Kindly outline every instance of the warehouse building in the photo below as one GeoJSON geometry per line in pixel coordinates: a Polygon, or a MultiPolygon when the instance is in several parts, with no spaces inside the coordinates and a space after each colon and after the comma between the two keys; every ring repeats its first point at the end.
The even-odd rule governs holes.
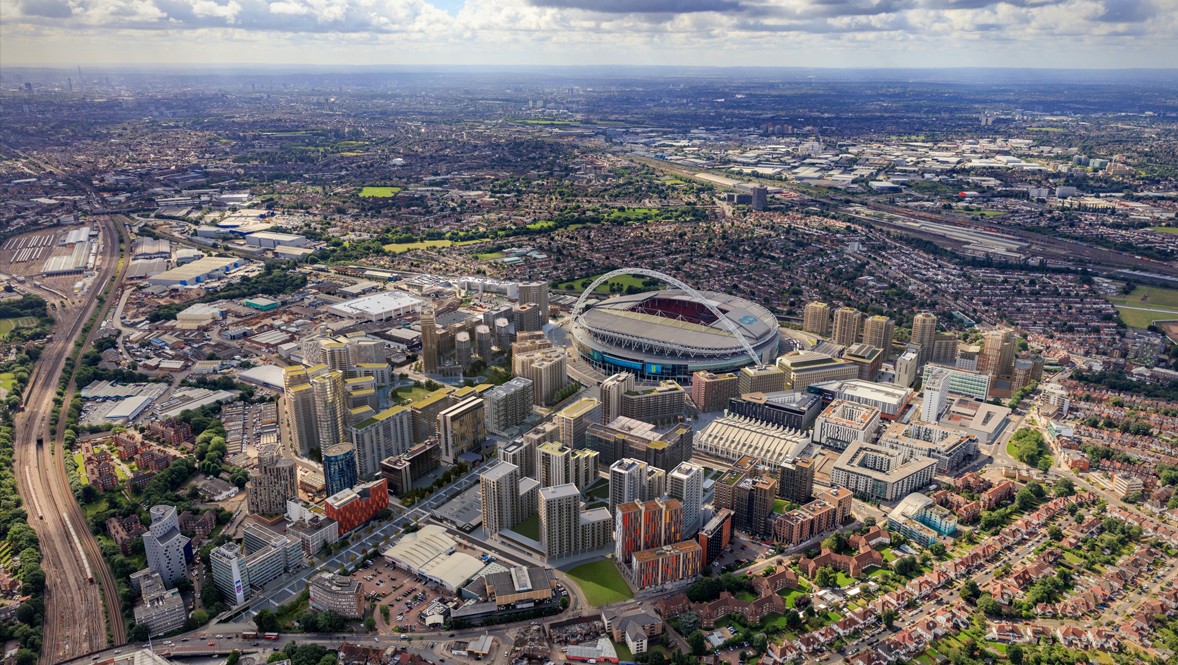
{"type": "Polygon", "coordinates": [[[243,265],[240,259],[229,257],[205,257],[181,266],[147,278],[150,285],[191,287],[200,286],[208,282],[217,280],[243,265]]]}

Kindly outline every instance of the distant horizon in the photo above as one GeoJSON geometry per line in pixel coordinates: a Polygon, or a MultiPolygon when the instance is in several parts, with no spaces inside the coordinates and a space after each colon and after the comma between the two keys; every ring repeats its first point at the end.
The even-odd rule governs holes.
{"type": "Polygon", "coordinates": [[[324,64],[328,66],[517,66],[552,65],[742,67],[783,66],[809,68],[919,68],[1156,69],[1159,63],[1178,61],[1178,0],[0,0],[0,60],[10,66],[72,66],[78,62],[105,65],[245,65],[324,64]]]}

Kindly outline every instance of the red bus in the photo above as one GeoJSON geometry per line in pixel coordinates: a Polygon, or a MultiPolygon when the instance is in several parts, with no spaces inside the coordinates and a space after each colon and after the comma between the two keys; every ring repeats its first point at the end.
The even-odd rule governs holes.
{"type": "Polygon", "coordinates": [[[279,633],[273,632],[268,632],[263,634],[263,639],[273,641],[277,641],[279,638],[279,633]]]}
{"type": "Polygon", "coordinates": [[[241,633],[241,639],[255,639],[258,637],[258,633],[255,631],[246,631],[241,633]]]}

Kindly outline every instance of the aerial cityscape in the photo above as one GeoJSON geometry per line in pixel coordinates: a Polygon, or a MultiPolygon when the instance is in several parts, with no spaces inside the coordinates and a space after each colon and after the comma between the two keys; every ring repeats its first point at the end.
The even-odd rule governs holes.
{"type": "MultiPolygon", "coordinates": [[[[1176,70],[832,69],[584,66],[200,67],[28,64],[0,67],[0,563],[0,633],[6,665],[496,664],[1178,664],[1178,78],[1176,70]]],[[[100,4],[58,8],[26,2],[5,17],[4,40],[102,22],[100,4]]],[[[213,16],[148,1],[135,11],[183,23],[213,16]]],[[[708,16],[714,3],[649,3],[649,10],[708,16]]],[[[556,1],[526,5],[545,12],[624,12],[556,1]]],[[[263,20],[254,5],[236,10],[243,34],[263,20]]],[[[79,54],[107,38],[79,28],[79,54]]],[[[1148,22],[1137,3],[1125,4],[1121,21],[1148,22]]],[[[733,1],[755,24],[761,5],[733,1]]]]}

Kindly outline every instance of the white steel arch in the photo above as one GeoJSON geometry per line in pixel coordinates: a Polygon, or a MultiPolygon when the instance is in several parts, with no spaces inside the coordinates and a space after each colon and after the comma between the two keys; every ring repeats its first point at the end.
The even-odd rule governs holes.
{"type": "Polygon", "coordinates": [[[579,320],[589,296],[601,284],[614,277],[622,275],[634,275],[654,278],[672,285],[686,292],[693,298],[705,306],[721,323],[728,332],[738,339],[755,366],[760,367],[764,364],[749,342],[732,321],[716,308],[708,298],[691,286],[674,277],[658,271],[641,268],[622,268],[610,271],[596,278],[583,292],[578,299],[572,311],[572,320],[574,325],[579,325],[579,320]]]}

